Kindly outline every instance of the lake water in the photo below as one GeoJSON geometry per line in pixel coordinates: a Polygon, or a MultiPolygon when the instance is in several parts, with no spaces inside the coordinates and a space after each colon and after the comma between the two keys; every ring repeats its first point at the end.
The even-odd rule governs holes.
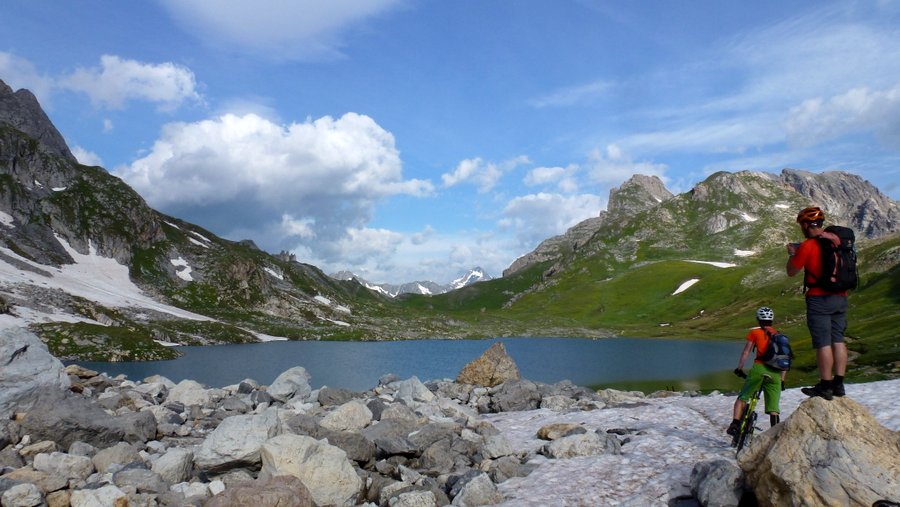
{"type": "Polygon", "coordinates": [[[743,341],[734,342],[616,338],[598,340],[569,338],[503,338],[488,340],[422,340],[379,342],[282,341],[253,344],[180,347],[184,355],[176,360],[143,362],[76,362],[81,365],[111,375],[125,374],[130,380],[139,380],[158,373],[177,383],[184,379],[195,380],[209,387],[225,387],[249,378],[267,386],[282,372],[294,366],[303,366],[311,375],[310,383],[313,388],[328,386],[363,391],[375,387],[383,375],[393,373],[404,379],[415,376],[423,381],[455,377],[466,364],[478,357],[494,343],[502,342],[525,378],[546,383],[554,383],[567,379],[579,385],[598,385],[615,382],[649,380],[690,379],[714,372],[732,369],[743,347],[743,341]]]}

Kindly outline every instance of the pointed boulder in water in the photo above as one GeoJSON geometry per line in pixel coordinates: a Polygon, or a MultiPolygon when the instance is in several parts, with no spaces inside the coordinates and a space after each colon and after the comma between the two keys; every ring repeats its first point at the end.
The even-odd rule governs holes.
{"type": "Polygon", "coordinates": [[[511,380],[521,379],[519,370],[512,358],[508,355],[503,344],[499,342],[491,346],[483,355],[469,363],[462,369],[457,378],[457,382],[461,383],[492,387],[511,380]]]}

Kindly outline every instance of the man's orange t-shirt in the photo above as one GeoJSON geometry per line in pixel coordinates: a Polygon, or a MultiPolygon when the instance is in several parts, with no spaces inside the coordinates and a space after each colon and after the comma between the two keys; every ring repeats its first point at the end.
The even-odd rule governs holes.
{"type": "Polygon", "coordinates": [[[796,269],[805,269],[804,278],[805,284],[810,287],[806,294],[808,296],[814,296],[837,295],[845,296],[849,293],[845,291],[836,293],[829,292],[817,287],[812,286],[822,275],[821,247],[818,240],[814,238],[808,238],[797,249],[794,256],[790,258],[789,263],[796,269]]]}
{"type": "MultiPolygon", "coordinates": [[[[766,350],[768,346],[769,340],[768,336],[762,328],[752,328],[748,334],[746,339],[754,344],[756,351],[755,363],[764,364],[759,358],[766,350]]],[[[774,333],[774,328],[769,331],[774,333]]]]}

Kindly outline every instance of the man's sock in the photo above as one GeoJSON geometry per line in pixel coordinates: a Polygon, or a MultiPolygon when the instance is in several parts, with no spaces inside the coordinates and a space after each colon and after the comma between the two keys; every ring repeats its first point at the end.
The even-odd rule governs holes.
{"type": "Polygon", "coordinates": [[[774,426],[780,422],[780,415],[778,414],[770,414],[770,426],[774,426]]]}
{"type": "Polygon", "coordinates": [[[843,385],[844,381],[844,376],[838,375],[834,375],[832,383],[832,386],[837,385],[843,385]]]}

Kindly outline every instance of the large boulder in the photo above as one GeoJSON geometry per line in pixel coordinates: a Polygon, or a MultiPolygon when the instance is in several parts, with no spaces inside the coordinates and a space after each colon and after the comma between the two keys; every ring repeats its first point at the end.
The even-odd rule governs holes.
{"type": "Polygon", "coordinates": [[[280,374],[267,389],[268,394],[277,401],[285,402],[290,399],[297,398],[304,401],[313,392],[309,383],[310,377],[305,368],[298,366],[289,369],[280,374]]]}
{"type": "Polygon", "coordinates": [[[281,424],[276,410],[271,409],[257,415],[237,415],[226,418],[221,423],[201,444],[194,455],[194,462],[198,468],[216,473],[222,472],[234,468],[257,465],[260,461],[260,448],[263,443],[281,431],[281,424]]]}
{"type": "Polygon", "coordinates": [[[296,477],[288,475],[283,475],[275,477],[253,481],[245,481],[228,488],[222,493],[213,497],[205,503],[203,507],[315,507],[311,494],[304,484],[296,477]]]}
{"type": "Polygon", "coordinates": [[[281,475],[291,475],[299,478],[308,489],[317,505],[351,506],[355,504],[363,484],[344,451],[321,440],[317,440],[311,437],[291,434],[283,434],[266,441],[260,449],[262,467],[259,473],[259,479],[264,480],[281,475]]]}
{"type": "Polygon", "coordinates": [[[457,382],[463,384],[470,384],[488,387],[493,387],[508,381],[521,379],[520,372],[514,361],[507,353],[503,343],[497,342],[485,351],[480,357],[465,365],[458,375],[457,382]]]}
{"type": "Polygon", "coordinates": [[[45,344],[34,334],[23,328],[0,329],[0,420],[7,420],[14,410],[26,410],[36,401],[38,393],[46,388],[64,390],[69,389],[70,381],[61,362],[50,354],[45,344]]]}
{"type": "Polygon", "coordinates": [[[894,432],[880,425],[863,406],[845,396],[829,401],[819,398],[806,399],[787,420],[762,434],[738,457],[738,464],[745,471],[747,483],[753,488],[760,506],[792,505],[797,506],[841,506],[852,505],[869,506],[879,499],[900,499],[900,432],[894,432]]]}
{"type": "Polygon", "coordinates": [[[731,460],[717,459],[697,463],[692,470],[690,478],[691,491],[695,498],[705,507],[738,507],[742,499],[744,479],[742,470],[731,460]]]}
{"type": "Polygon", "coordinates": [[[78,441],[90,444],[99,448],[104,448],[122,441],[145,443],[156,436],[156,420],[150,412],[131,412],[118,417],[107,414],[99,405],[92,401],[67,392],[50,388],[41,391],[21,421],[22,433],[31,435],[34,440],[47,440],[56,442],[61,448],[67,448],[73,443],[78,441]]]}

